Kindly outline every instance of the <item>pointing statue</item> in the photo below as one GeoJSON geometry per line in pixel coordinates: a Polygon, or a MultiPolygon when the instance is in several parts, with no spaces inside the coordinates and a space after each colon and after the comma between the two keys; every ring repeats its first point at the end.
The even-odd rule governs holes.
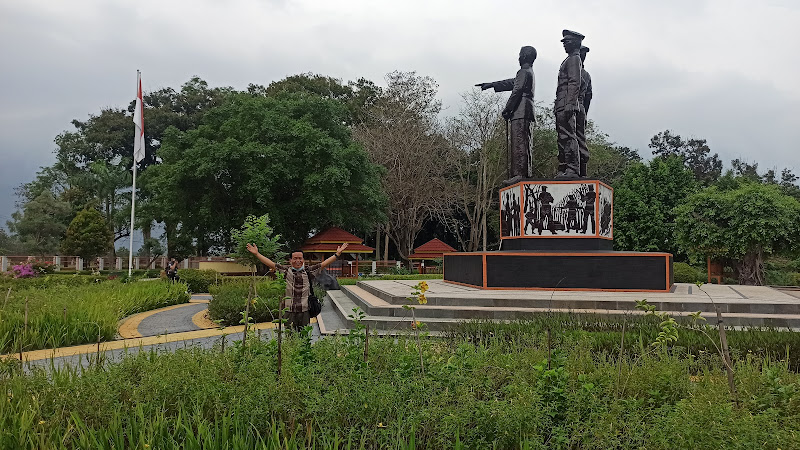
{"type": "Polygon", "coordinates": [[[581,80],[581,84],[579,96],[579,104],[581,108],[576,121],[580,155],[580,177],[585,179],[587,175],[586,169],[589,158],[589,152],[586,140],[586,129],[588,112],[592,97],[592,91],[591,78],[589,74],[585,69],[585,58],[590,49],[585,46],[581,46],[580,51],[580,55],[582,63],[581,80]]]}
{"type": "Polygon", "coordinates": [[[495,92],[511,91],[511,94],[501,114],[510,124],[510,165],[507,179],[504,184],[509,185],[531,176],[531,127],[535,120],[534,102],[535,78],[532,65],[538,55],[535,47],[525,46],[520,50],[518,59],[520,66],[515,78],[492,82],[475,84],[483,90],[494,88],[495,92]]]}
{"type": "Polygon", "coordinates": [[[581,177],[581,158],[577,132],[577,125],[578,117],[583,107],[580,103],[580,93],[582,64],[580,56],[581,43],[584,37],[582,34],[568,30],[563,30],[563,45],[568,56],[562,63],[559,69],[554,113],[556,121],[559,169],[556,179],[577,179],[581,177]]]}

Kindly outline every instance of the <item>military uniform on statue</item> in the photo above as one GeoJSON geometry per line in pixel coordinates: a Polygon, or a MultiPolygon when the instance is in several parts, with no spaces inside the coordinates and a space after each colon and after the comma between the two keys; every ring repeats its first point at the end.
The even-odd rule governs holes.
{"type": "Polygon", "coordinates": [[[589,158],[589,151],[586,139],[586,129],[588,112],[592,97],[592,89],[591,78],[589,74],[585,69],[585,58],[590,49],[583,45],[580,49],[580,54],[582,63],[581,80],[581,84],[579,96],[579,105],[581,108],[577,116],[576,124],[580,155],[580,177],[584,178],[588,175],[586,170],[589,158]]]}
{"type": "Polygon", "coordinates": [[[577,133],[577,122],[581,107],[579,101],[582,65],[580,54],[581,43],[584,37],[582,34],[568,30],[563,30],[563,46],[568,55],[559,68],[555,105],[555,114],[557,133],[558,154],[559,168],[555,179],[577,179],[581,177],[580,169],[581,165],[580,151],[577,133]]]}
{"type": "Polygon", "coordinates": [[[508,177],[504,184],[509,185],[530,177],[531,173],[531,128],[535,121],[534,99],[535,83],[535,78],[532,65],[537,55],[536,49],[529,46],[521,47],[519,55],[520,68],[517,73],[515,78],[493,82],[476,84],[483,89],[494,88],[495,92],[510,91],[512,92],[502,113],[503,118],[510,124],[510,143],[508,177]]]}
{"type": "Polygon", "coordinates": [[[659,252],[621,252],[613,250],[613,188],[597,178],[587,178],[588,147],[586,143],[586,116],[592,97],[591,80],[582,63],[589,49],[582,46],[583,34],[564,29],[562,42],[567,56],[559,68],[554,108],[558,137],[559,167],[556,179],[530,179],[530,125],[534,122],[533,77],[531,66],[536,54],[532,47],[522,47],[519,58],[520,68],[515,79],[477,84],[483,89],[493,88],[497,91],[513,91],[502,113],[510,123],[509,177],[499,189],[501,248],[495,251],[451,252],[443,255],[443,278],[445,282],[485,289],[600,290],[625,291],[670,292],[673,285],[672,254],[659,252]]]}

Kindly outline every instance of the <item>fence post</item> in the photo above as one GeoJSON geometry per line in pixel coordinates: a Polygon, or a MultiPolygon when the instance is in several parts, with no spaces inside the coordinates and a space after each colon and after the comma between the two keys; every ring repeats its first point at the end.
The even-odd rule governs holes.
{"type": "Polygon", "coordinates": [[[76,265],[76,270],[78,271],[82,271],[84,268],[84,262],[82,258],[77,258],[76,265]]]}
{"type": "Polygon", "coordinates": [[[117,270],[122,270],[122,259],[121,257],[117,257],[115,262],[115,266],[117,270]]]}
{"type": "Polygon", "coordinates": [[[59,256],[54,256],[53,260],[54,268],[55,271],[60,271],[61,269],[61,257],[59,256]]]}
{"type": "Polygon", "coordinates": [[[137,271],[140,267],[140,264],[139,257],[134,257],[134,267],[137,271]]]}
{"type": "Polygon", "coordinates": [[[104,270],[104,262],[105,258],[103,257],[99,257],[98,260],[98,270],[100,271],[104,270]]]}
{"type": "Polygon", "coordinates": [[[183,260],[183,267],[184,269],[188,269],[189,267],[189,257],[188,257],[183,260]]]}
{"type": "Polygon", "coordinates": [[[373,275],[377,274],[377,263],[376,261],[372,261],[372,268],[371,275],[373,275]]]}
{"type": "Polygon", "coordinates": [[[5,256],[0,256],[0,271],[5,272],[7,271],[8,267],[8,258],[5,256]]]}

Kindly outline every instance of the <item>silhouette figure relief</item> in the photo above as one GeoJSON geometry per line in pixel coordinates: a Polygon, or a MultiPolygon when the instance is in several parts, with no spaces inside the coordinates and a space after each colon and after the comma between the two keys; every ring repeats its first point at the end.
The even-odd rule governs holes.
{"type": "Polygon", "coordinates": [[[518,60],[520,67],[515,78],[485,83],[475,84],[483,90],[494,88],[495,92],[512,91],[501,116],[506,120],[507,143],[510,138],[508,177],[504,184],[509,185],[531,176],[531,128],[535,122],[534,98],[535,86],[535,77],[532,66],[537,56],[536,48],[529,46],[525,46],[520,49],[518,60]]]}
{"type": "Polygon", "coordinates": [[[516,237],[521,235],[521,206],[519,193],[519,188],[512,188],[502,192],[501,217],[501,236],[506,237],[516,237]]]}
{"type": "MultiPolygon", "coordinates": [[[[523,183],[524,208],[522,230],[522,235],[527,236],[545,235],[550,236],[561,236],[565,237],[585,235],[597,235],[596,205],[598,194],[594,183],[564,184],[530,183],[523,183]]],[[[610,197],[606,199],[610,205],[610,197]]]]}

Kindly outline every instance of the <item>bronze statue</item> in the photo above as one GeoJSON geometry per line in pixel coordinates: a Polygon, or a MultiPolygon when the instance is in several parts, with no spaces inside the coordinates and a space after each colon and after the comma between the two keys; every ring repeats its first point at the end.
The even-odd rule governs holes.
{"type": "Polygon", "coordinates": [[[581,46],[580,51],[580,55],[582,64],[581,79],[581,83],[579,95],[579,104],[581,107],[576,119],[576,123],[577,127],[576,132],[579,144],[580,158],[580,178],[587,178],[586,169],[589,158],[589,152],[585,133],[587,122],[587,116],[592,97],[592,91],[591,78],[589,74],[585,69],[585,62],[586,54],[591,50],[585,46],[581,46]]]}
{"type": "Polygon", "coordinates": [[[507,181],[503,182],[507,185],[515,183],[524,178],[531,178],[531,127],[535,120],[534,103],[535,77],[532,69],[532,65],[537,56],[536,48],[529,46],[523,46],[520,51],[518,59],[520,66],[515,78],[493,82],[475,84],[483,90],[494,88],[495,92],[511,91],[511,94],[501,115],[510,123],[510,164],[507,181]]]}
{"type": "Polygon", "coordinates": [[[568,30],[563,30],[563,45],[568,56],[562,63],[559,70],[555,104],[555,116],[556,120],[559,168],[556,179],[575,179],[580,178],[581,157],[579,147],[577,133],[577,117],[582,107],[579,102],[582,64],[580,57],[580,51],[581,43],[584,37],[582,34],[568,30]]]}

